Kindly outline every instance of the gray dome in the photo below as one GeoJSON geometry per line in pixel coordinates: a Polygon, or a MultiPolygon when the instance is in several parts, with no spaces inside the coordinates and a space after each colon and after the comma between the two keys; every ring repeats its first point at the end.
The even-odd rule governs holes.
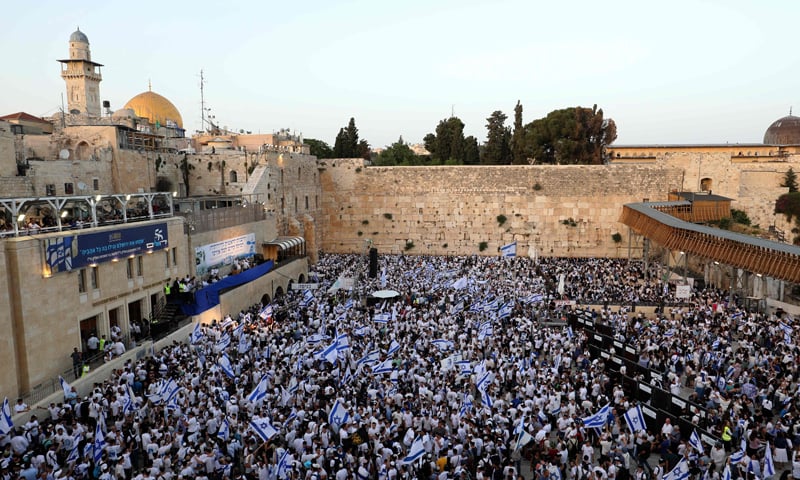
{"type": "Polygon", "coordinates": [[[763,143],[769,145],[796,145],[800,144],[800,118],[790,114],[773,122],[765,133],[763,143]]]}
{"type": "Polygon", "coordinates": [[[76,31],[71,34],[70,38],[70,42],[79,42],[89,44],[88,37],[78,28],[76,31]]]}

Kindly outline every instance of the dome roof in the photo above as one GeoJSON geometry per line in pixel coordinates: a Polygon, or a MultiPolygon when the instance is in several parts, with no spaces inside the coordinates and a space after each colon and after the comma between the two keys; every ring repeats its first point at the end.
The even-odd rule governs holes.
{"type": "Polygon", "coordinates": [[[800,145],[800,117],[794,116],[790,114],[773,122],[769,127],[765,133],[763,143],[770,145],[800,145]]]}
{"type": "Polygon", "coordinates": [[[166,98],[152,91],[147,91],[135,96],[125,104],[123,108],[128,109],[132,109],[138,117],[146,118],[153,124],[158,123],[163,126],[167,125],[168,120],[174,122],[179,128],[183,128],[182,118],[176,107],[166,98]]]}
{"type": "Polygon", "coordinates": [[[77,30],[70,35],[70,42],[80,42],[84,43],[89,44],[89,41],[87,36],[78,28],[77,30]]]}

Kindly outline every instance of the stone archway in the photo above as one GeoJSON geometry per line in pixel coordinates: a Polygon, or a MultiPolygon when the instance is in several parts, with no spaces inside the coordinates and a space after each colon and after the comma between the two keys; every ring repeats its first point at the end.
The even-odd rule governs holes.
{"type": "Polygon", "coordinates": [[[301,273],[298,278],[298,283],[305,283],[305,278],[304,274],[301,273]]]}
{"type": "Polygon", "coordinates": [[[278,286],[275,290],[274,294],[274,298],[277,299],[283,296],[284,295],[284,291],[282,287],[280,286],[278,286]]]}
{"type": "Polygon", "coordinates": [[[271,303],[270,300],[270,295],[266,293],[262,295],[261,300],[260,302],[262,306],[265,306],[271,303]]]}
{"type": "Polygon", "coordinates": [[[82,141],[75,147],[75,155],[77,160],[89,160],[91,156],[91,149],[89,145],[86,141],[82,141]]]}

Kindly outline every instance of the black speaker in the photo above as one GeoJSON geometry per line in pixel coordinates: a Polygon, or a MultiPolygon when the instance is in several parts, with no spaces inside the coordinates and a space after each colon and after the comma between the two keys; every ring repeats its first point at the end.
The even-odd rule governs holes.
{"type": "Polygon", "coordinates": [[[369,278],[376,278],[377,276],[378,262],[378,258],[377,249],[373,247],[369,251],[369,273],[368,271],[369,278]]]}

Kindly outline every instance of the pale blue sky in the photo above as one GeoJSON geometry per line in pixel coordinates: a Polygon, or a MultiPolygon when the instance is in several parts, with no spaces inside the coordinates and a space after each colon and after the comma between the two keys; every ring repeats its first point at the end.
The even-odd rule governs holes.
{"type": "Polygon", "coordinates": [[[285,127],[332,144],[338,129],[354,116],[361,135],[375,147],[387,145],[401,136],[416,143],[453,109],[466,124],[465,133],[486,140],[485,118],[499,108],[512,118],[516,100],[523,102],[525,123],[562,107],[597,104],[618,124],[618,144],[760,142],[769,123],[787,114],[791,105],[800,110],[800,62],[797,57],[797,22],[800,17],[800,1],[605,1],[370,1],[157,2],[63,1],[12,2],[4,6],[0,42],[5,69],[0,76],[0,114],[24,111],[40,116],[56,113],[64,87],[56,60],[68,56],[68,38],[78,24],[89,39],[94,60],[104,64],[101,96],[117,108],[151,84],[178,107],[189,132],[200,127],[199,70],[205,69],[207,102],[222,125],[265,133],[285,127]]]}

